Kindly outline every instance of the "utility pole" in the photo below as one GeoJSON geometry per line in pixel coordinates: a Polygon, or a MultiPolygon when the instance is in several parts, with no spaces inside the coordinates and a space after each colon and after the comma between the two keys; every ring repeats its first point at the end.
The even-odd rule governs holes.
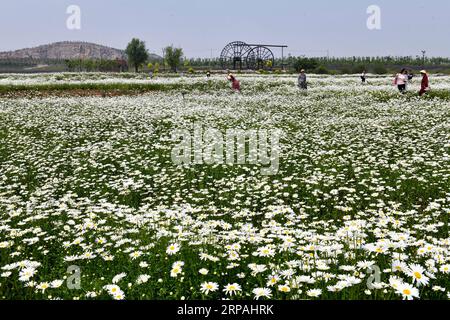
{"type": "Polygon", "coordinates": [[[165,72],[165,50],[163,47],[162,51],[163,59],[162,64],[163,68],[163,72],[165,72]]]}
{"type": "Polygon", "coordinates": [[[82,52],[82,45],[80,45],[79,54],[79,72],[83,71],[82,70],[82,56],[81,58],[82,52]]]}
{"type": "Polygon", "coordinates": [[[425,62],[426,50],[422,50],[421,53],[422,51],[422,58],[423,68],[425,68],[425,62]]]}
{"type": "Polygon", "coordinates": [[[210,70],[212,65],[213,55],[213,50],[211,47],[210,52],[210,58],[208,62],[208,69],[210,70]]]}

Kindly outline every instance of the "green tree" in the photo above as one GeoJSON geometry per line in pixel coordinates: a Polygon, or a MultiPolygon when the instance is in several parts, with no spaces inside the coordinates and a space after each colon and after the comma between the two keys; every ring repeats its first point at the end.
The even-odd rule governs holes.
{"type": "Polygon", "coordinates": [[[67,68],[69,72],[72,72],[76,70],[77,66],[77,61],[72,59],[73,60],[65,60],[65,63],[67,68]]]}
{"type": "Polygon", "coordinates": [[[375,64],[373,68],[373,72],[376,74],[387,74],[388,72],[387,68],[384,65],[380,64],[375,64]]]}
{"type": "Polygon", "coordinates": [[[134,66],[135,70],[135,72],[138,72],[140,66],[142,66],[148,59],[149,55],[145,45],[145,42],[140,40],[136,38],[133,38],[129,44],[127,45],[126,52],[130,64],[134,66]]]}
{"type": "Polygon", "coordinates": [[[173,72],[176,72],[178,68],[181,63],[181,60],[183,56],[183,53],[182,48],[174,48],[173,46],[169,46],[164,49],[165,63],[170,67],[173,72]]]}
{"type": "Polygon", "coordinates": [[[296,58],[293,62],[293,67],[294,67],[296,71],[300,71],[302,69],[309,70],[313,70],[318,67],[319,64],[317,60],[318,59],[310,58],[298,57],[300,58],[296,58]]]}
{"type": "Polygon", "coordinates": [[[360,64],[355,66],[352,68],[352,73],[358,74],[356,73],[361,73],[365,70],[367,70],[366,66],[364,65],[360,64]]]}
{"type": "Polygon", "coordinates": [[[87,60],[83,60],[83,66],[84,70],[86,70],[88,72],[92,72],[95,68],[95,63],[94,61],[90,59],[85,59],[87,60]]]}
{"type": "Polygon", "coordinates": [[[329,74],[329,71],[325,66],[321,65],[319,66],[313,71],[317,74],[329,74]]]}

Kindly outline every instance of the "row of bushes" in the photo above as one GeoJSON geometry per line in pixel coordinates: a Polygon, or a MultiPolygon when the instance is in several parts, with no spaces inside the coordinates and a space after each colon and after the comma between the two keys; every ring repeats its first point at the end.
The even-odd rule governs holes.
{"type": "Polygon", "coordinates": [[[0,85],[0,94],[22,91],[59,91],[82,90],[114,91],[135,92],[158,91],[184,90],[189,91],[195,90],[220,89],[226,88],[228,84],[222,81],[211,81],[207,82],[177,83],[165,84],[149,82],[150,83],[55,83],[47,84],[25,85],[0,85]]]}

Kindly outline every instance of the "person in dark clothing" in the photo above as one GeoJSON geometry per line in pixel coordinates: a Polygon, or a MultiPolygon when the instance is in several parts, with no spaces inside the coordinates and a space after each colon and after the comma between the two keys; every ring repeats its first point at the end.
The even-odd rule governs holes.
{"type": "Polygon", "coordinates": [[[429,78],[426,71],[424,70],[422,70],[421,73],[422,75],[421,88],[419,92],[419,96],[422,96],[429,91],[429,78]]]}
{"type": "Polygon", "coordinates": [[[307,79],[304,68],[300,72],[298,79],[298,87],[303,90],[307,90],[307,79]]]}
{"type": "Polygon", "coordinates": [[[367,83],[366,82],[367,74],[366,75],[366,70],[363,70],[362,74],[361,75],[361,79],[363,84],[367,83]]]}

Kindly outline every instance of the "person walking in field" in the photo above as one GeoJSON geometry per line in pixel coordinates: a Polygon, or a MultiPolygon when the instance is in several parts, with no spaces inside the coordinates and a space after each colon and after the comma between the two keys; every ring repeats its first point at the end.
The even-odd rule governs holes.
{"type": "Polygon", "coordinates": [[[232,89],[237,92],[241,92],[240,83],[236,78],[230,71],[227,78],[231,83],[232,85],[232,89]]]}
{"type": "Polygon", "coordinates": [[[408,73],[406,69],[402,69],[401,72],[396,75],[394,81],[394,86],[395,84],[400,92],[400,93],[405,94],[406,92],[406,87],[408,80],[408,73]]]}
{"type": "Polygon", "coordinates": [[[424,70],[423,69],[420,73],[422,74],[421,88],[419,92],[419,96],[422,96],[429,91],[429,78],[427,72],[424,70]]]}
{"type": "Polygon", "coordinates": [[[307,78],[304,69],[301,69],[298,79],[298,87],[303,90],[307,90],[307,78]]]}
{"type": "Polygon", "coordinates": [[[366,70],[363,70],[362,75],[361,73],[361,78],[362,84],[365,84],[366,83],[367,75],[366,70]]]}

